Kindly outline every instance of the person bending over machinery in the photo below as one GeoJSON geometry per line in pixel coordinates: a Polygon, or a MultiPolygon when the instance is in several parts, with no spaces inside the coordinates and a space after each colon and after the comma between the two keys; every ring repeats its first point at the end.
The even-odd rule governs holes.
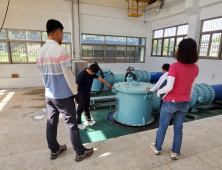
{"type": "Polygon", "coordinates": [[[76,84],[78,92],[78,96],[76,101],[79,105],[78,106],[77,112],[78,128],[82,130],[85,130],[86,128],[82,123],[81,119],[81,115],[84,110],[84,115],[86,120],[85,123],[85,125],[94,125],[96,122],[92,120],[91,121],[90,111],[89,113],[90,101],[90,93],[94,77],[95,78],[105,84],[110,88],[112,88],[112,86],[106,81],[102,78],[96,75],[99,71],[99,69],[97,65],[96,64],[92,64],[89,68],[87,68],[81,72],[78,76],[76,84]]]}

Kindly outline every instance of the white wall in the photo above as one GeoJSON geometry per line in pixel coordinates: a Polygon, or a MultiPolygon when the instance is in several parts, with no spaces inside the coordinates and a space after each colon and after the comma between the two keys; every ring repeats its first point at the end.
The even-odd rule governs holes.
{"type": "Polygon", "coordinates": [[[188,17],[187,13],[183,12],[184,13],[181,13],[165,18],[157,20],[152,22],[152,30],[160,29],[162,28],[174,26],[176,25],[187,24],[189,20],[189,15],[188,17]]]}
{"type": "MultiPolygon", "coordinates": [[[[207,83],[212,85],[213,84],[222,84],[222,60],[199,59],[197,63],[200,71],[197,79],[197,83],[207,83]]],[[[185,11],[185,5],[183,8],[182,3],[181,1],[177,6],[182,9],[177,9],[178,13],[178,14],[171,15],[167,15],[165,11],[166,15],[161,17],[154,21],[152,17],[149,18],[151,22],[150,23],[150,29],[153,30],[170,26],[178,25],[178,23],[189,23],[189,15],[184,12],[182,13],[178,11],[185,11]]],[[[222,4],[221,0],[214,0],[210,1],[206,0],[199,0],[200,14],[200,20],[217,17],[221,17],[222,16],[222,12],[220,9],[222,8],[222,4]]],[[[171,64],[175,62],[176,62],[176,60],[172,58],[162,57],[156,57],[150,56],[149,52],[146,57],[146,61],[145,66],[148,71],[161,71],[161,68],[164,63],[168,63],[171,64]]],[[[152,33],[149,33],[147,40],[152,39],[152,33]]],[[[170,11],[171,11],[169,8],[175,9],[174,8],[173,4],[172,6],[166,8],[166,10],[170,11]]],[[[151,50],[151,45],[147,48],[147,52],[151,50]]],[[[164,7],[162,11],[164,11],[165,9],[164,7]]],[[[192,24],[189,25],[193,26],[192,24]]]]}
{"type": "MultiPolygon", "coordinates": [[[[222,67],[221,69],[222,62],[217,60],[210,60],[200,59],[197,63],[197,64],[199,68],[199,74],[197,78],[197,83],[206,83],[211,85],[216,84],[222,84],[222,67]]],[[[147,71],[152,72],[160,72],[163,64],[167,63],[171,64],[177,61],[173,58],[159,57],[148,57],[145,67],[146,67],[147,71]]]]}
{"type": "MultiPolygon", "coordinates": [[[[64,27],[66,32],[71,32],[71,12],[70,2],[66,1],[56,0],[17,0],[11,2],[8,13],[4,28],[18,29],[39,30],[45,30],[45,25],[48,19],[57,19],[62,23],[64,27]]],[[[147,37],[147,25],[143,23],[143,18],[131,18],[127,17],[127,10],[101,6],[85,4],[80,3],[81,25],[81,33],[98,34],[113,35],[139,37],[147,37]]],[[[43,85],[40,75],[37,68],[35,64],[1,64],[0,69],[0,88],[34,87],[43,85]],[[20,78],[16,79],[12,79],[10,74],[18,74],[20,78]]],[[[136,67],[134,68],[139,69],[143,69],[145,65],[144,63],[131,63],[133,64],[128,63],[126,64],[101,64],[101,68],[114,68],[118,72],[125,72],[128,66],[136,67]]],[[[0,3],[0,20],[3,20],[4,15],[6,10],[7,0],[2,0],[0,3]]],[[[74,43],[79,44],[77,37],[74,43]]],[[[75,19],[75,27],[78,27],[77,23],[75,19]]],[[[78,50],[75,52],[78,53],[78,50]]]]}
{"type": "MultiPolygon", "coordinates": [[[[147,37],[147,50],[146,63],[128,63],[112,64],[108,63],[100,64],[101,68],[109,68],[116,72],[125,72],[128,66],[132,66],[136,69],[146,69],[149,71],[161,71],[162,64],[176,62],[172,58],[158,57],[151,57],[150,55],[152,34],[152,30],[176,25],[180,24],[189,23],[190,17],[186,11],[185,6],[185,0],[178,0],[174,2],[176,3],[165,6],[159,14],[155,14],[153,10],[148,11],[146,16],[147,24],[143,24],[144,17],[136,18],[127,17],[127,10],[101,6],[85,4],[80,4],[81,24],[81,32],[84,33],[127,36],[138,37],[147,37]]],[[[12,1],[5,24],[4,28],[39,30],[45,30],[45,24],[48,19],[52,18],[60,20],[64,26],[66,31],[71,32],[71,25],[70,2],[57,0],[19,0],[15,1],[12,1]]],[[[26,87],[41,86],[42,82],[39,72],[34,64],[1,64],[0,69],[0,88],[26,87]],[[10,74],[19,74],[20,79],[12,79],[10,74]]],[[[197,63],[200,69],[198,80],[198,82],[204,82],[210,84],[215,84],[222,83],[222,66],[222,60],[208,60],[200,59],[197,63]],[[211,78],[214,74],[214,79],[211,78]]],[[[222,16],[222,4],[221,0],[199,0],[200,20],[222,16]]],[[[3,20],[4,15],[7,3],[7,0],[2,0],[0,3],[0,20],[3,20]]]]}
{"type": "Polygon", "coordinates": [[[30,87],[34,87],[43,86],[42,78],[40,76],[39,70],[35,64],[1,64],[0,69],[0,88],[15,88],[30,87]],[[12,73],[13,74],[18,74],[19,76],[19,78],[11,78],[12,73]]]}
{"type": "Polygon", "coordinates": [[[208,19],[220,16],[221,18],[222,14],[222,10],[221,12],[222,7],[222,3],[221,0],[219,1],[221,2],[214,3],[207,6],[203,6],[201,9],[201,13],[200,18],[202,20],[208,19]]]}
{"type": "Polygon", "coordinates": [[[147,26],[143,21],[144,17],[136,18],[128,17],[127,14],[127,10],[123,9],[112,8],[86,4],[80,4],[81,18],[81,23],[82,33],[100,34],[107,35],[118,35],[123,36],[142,37],[146,37],[147,35],[147,26]]]}
{"type": "MultiPolygon", "coordinates": [[[[69,2],[61,1],[55,0],[57,1],[50,0],[44,1],[46,0],[21,0],[17,1],[11,1],[6,20],[3,28],[35,30],[40,30],[45,31],[45,26],[48,19],[56,19],[61,21],[64,27],[64,32],[71,32],[71,18],[70,11],[69,2]]],[[[1,64],[0,69],[0,88],[12,88],[31,87],[44,86],[38,70],[35,64],[1,64]],[[11,74],[18,74],[20,78],[11,78],[11,74]]],[[[3,0],[0,3],[0,20],[2,21],[4,17],[6,9],[7,1],[3,0]]]]}

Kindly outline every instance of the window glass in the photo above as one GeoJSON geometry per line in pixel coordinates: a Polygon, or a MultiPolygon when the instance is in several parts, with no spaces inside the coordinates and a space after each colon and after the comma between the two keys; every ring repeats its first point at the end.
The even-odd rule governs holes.
{"type": "Polygon", "coordinates": [[[145,38],[133,38],[127,37],[127,45],[143,45],[144,47],[145,43],[145,38]]]}
{"type": "Polygon", "coordinates": [[[68,52],[70,56],[70,59],[72,55],[71,54],[71,44],[61,44],[68,52]]]}
{"type": "Polygon", "coordinates": [[[157,40],[153,40],[153,48],[152,55],[157,55],[157,52],[156,54],[157,50],[157,40]]]}
{"type": "Polygon", "coordinates": [[[8,47],[6,42],[0,42],[0,62],[4,62],[8,63],[9,61],[8,47]]]}
{"type": "Polygon", "coordinates": [[[127,62],[131,62],[134,63],[135,61],[136,48],[134,47],[127,47],[127,62]]]}
{"type": "Polygon", "coordinates": [[[175,36],[176,34],[176,27],[171,27],[173,28],[166,28],[165,30],[164,37],[175,36]]]}
{"type": "Polygon", "coordinates": [[[115,62],[115,46],[106,46],[106,62],[110,63],[115,62]]]}
{"type": "Polygon", "coordinates": [[[158,30],[154,31],[154,38],[159,38],[163,37],[163,28],[162,30],[158,30]]]}
{"type": "Polygon", "coordinates": [[[207,35],[202,35],[201,40],[200,46],[200,50],[199,55],[202,56],[207,56],[209,44],[210,36],[210,34],[205,34],[207,35]]]}
{"type": "Polygon", "coordinates": [[[144,58],[145,52],[144,47],[137,47],[136,60],[136,61],[141,62],[145,61],[144,60],[144,58]]]}
{"type": "Polygon", "coordinates": [[[125,45],[126,43],[126,37],[120,37],[106,36],[106,44],[120,44],[125,45]]]}
{"type": "Polygon", "coordinates": [[[64,33],[63,36],[63,42],[71,42],[71,34],[69,33],[64,33]]]}
{"type": "Polygon", "coordinates": [[[161,55],[162,45],[162,40],[158,40],[158,46],[157,51],[157,55],[161,55]]]}
{"type": "Polygon", "coordinates": [[[183,35],[188,34],[188,25],[181,25],[183,26],[179,26],[177,31],[177,35],[183,35]]]}
{"type": "Polygon", "coordinates": [[[47,32],[42,32],[42,41],[44,41],[48,40],[47,32]]]}
{"type": "Polygon", "coordinates": [[[104,46],[100,45],[95,45],[94,48],[94,61],[97,62],[104,62],[104,46]]]}
{"type": "Polygon", "coordinates": [[[0,39],[7,39],[6,30],[4,29],[2,29],[0,33],[0,39]]]}
{"type": "Polygon", "coordinates": [[[218,55],[220,48],[221,34],[222,33],[214,33],[212,37],[211,45],[210,50],[209,56],[212,57],[218,57],[218,55]]]}
{"type": "Polygon", "coordinates": [[[169,44],[168,56],[173,56],[174,50],[175,39],[173,38],[171,38],[169,44]]]}
{"type": "Polygon", "coordinates": [[[91,45],[82,45],[82,52],[83,60],[90,62],[93,62],[93,46],[91,45]]]}
{"type": "Polygon", "coordinates": [[[11,42],[10,45],[12,58],[12,62],[27,62],[27,58],[26,45],[25,43],[13,42],[11,42]]]}
{"type": "Polygon", "coordinates": [[[116,58],[117,62],[125,62],[126,48],[125,46],[117,46],[116,49],[116,58]]]}
{"type": "Polygon", "coordinates": [[[41,44],[39,43],[27,43],[27,48],[28,62],[36,62],[37,60],[37,53],[40,48],[41,48],[41,44]]]}
{"type": "Polygon", "coordinates": [[[82,34],[81,37],[81,42],[84,43],[98,43],[96,44],[100,43],[98,44],[104,44],[105,42],[105,37],[104,36],[96,35],[90,35],[82,34]]]}
{"type": "Polygon", "coordinates": [[[202,32],[214,31],[218,30],[222,30],[222,18],[217,18],[219,19],[214,19],[208,20],[203,22],[203,25],[202,32]]]}
{"type": "Polygon", "coordinates": [[[168,49],[169,43],[169,39],[165,39],[164,42],[163,52],[163,56],[167,56],[168,54],[168,49]]]}
{"type": "Polygon", "coordinates": [[[8,30],[8,38],[11,40],[28,40],[37,41],[41,41],[41,32],[39,31],[34,31],[18,30],[8,30]]]}

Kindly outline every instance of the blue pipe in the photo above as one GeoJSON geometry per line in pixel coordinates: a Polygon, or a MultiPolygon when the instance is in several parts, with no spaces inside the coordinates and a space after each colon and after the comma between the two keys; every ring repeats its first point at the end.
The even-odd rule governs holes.
{"type": "Polygon", "coordinates": [[[215,93],[215,96],[214,101],[218,100],[222,100],[222,84],[217,84],[219,85],[212,85],[210,86],[214,89],[215,93]]]}
{"type": "Polygon", "coordinates": [[[159,79],[163,74],[162,72],[149,72],[151,76],[151,78],[150,82],[157,82],[159,79]]]}
{"type": "MultiPolygon", "coordinates": [[[[150,73],[146,71],[133,71],[133,72],[136,76],[137,77],[137,81],[142,82],[157,82],[159,79],[163,74],[162,72],[152,72],[150,73]]],[[[125,81],[125,77],[126,73],[114,74],[116,73],[111,72],[111,70],[109,69],[103,69],[104,77],[104,78],[108,83],[112,85],[116,83],[125,81]]],[[[93,82],[91,90],[94,91],[98,91],[100,90],[102,83],[95,79],[93,82]]],[[[108,88],[106,84],[104,84],[104,91],[108,90],[108,88]]],[[[99,76],[101,76],[101,73],[96,74],[99,76]]]]}

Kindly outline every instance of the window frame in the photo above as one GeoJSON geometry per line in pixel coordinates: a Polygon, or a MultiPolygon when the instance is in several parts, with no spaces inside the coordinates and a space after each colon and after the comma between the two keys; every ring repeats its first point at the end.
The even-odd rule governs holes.
{"type": "MultiPolygon", "coordinates": [[[[47,42],[42,40],[42,36],[43,32],[47,32],[46,31],[38,30],[19,29],[8,28],[4,28],[2,29],[6,30],[6,39],[0,39],[0,42],[6,42],[8,50],[8,54],[9,62],[0,62],[0,64],[36,64],[36,62],[28,62],[27,43],[40,43],[41,48],[45,43],[45,42],[47,42]],[[40,32],[41,39],[40,41],[26,40],[19,40],[9,39],[8,34],[8,30],[14,30],[31,31],[35,31],[40,32]],[[12,42],[17,43],[23,43],[27,44],[25,45],[27,57],[27,62],[13,62],[12,59],[12,55],[10,43],[12,42]]],[[[72,55],[72,47],[71,42],[62,42],[62,44],[70,44],[70,51],[72,55]]],[[[73,60],[72,56],[70,55],[71,62],[73,60]]],[[[70,32],[65,32],[63,33],[67,33],[71,34],[70,32]]]]}
{"type": "Polygon", "coordinates": [[[152,38],[151,57],[162,57],[173,58],[175,55],[175,49],[177,42],[176,43],[177,39],[178,38],[183,38],[183,40],[186,36],[187,38],[187,34],[185,34],[177,35],[178,31],[178,27],[186,25],[190,26],[188,25],[190,24],[186,23],[184,24],[176,25],[164,28],[153,30],[152,38]],[[165,35],[165,30],[170,28],[174,28],[172,27],[176,27],[176,34],[173,36],[164,37],[165,35]],[[172,56],[170,55],[169,54],[170,40],[170,39],[174,39],[173,55],[172,56]],[[169,40],[169,41],[167,49],[167,55],[163,55],[164,47],[164,40],[167,39],[169,40]],[[163,36],[158,38],[154,38],[155,32],[155,31],[159,31],[157,30],[163,30],[163,36]],[[158,44],[159,40],[162,40],[161,50],[161,54],[159,55],[157,55],[158,48],[158,44]],[[153,55],[153,50],[154,40],[157,40],[156,55],[153,55]]]}
{"type": "MultiPolygon", "coordinates": [[[[91,35],[104,36],[104,44],[98,43],[82,43],[81,41],[81,46],[84,45],[92,45],[93,47],[93,62],[92,60],[93,64],[95,61],[94,54],[94,50],[95,50],[94,46],[104,46],[104,57],[103,62],[106,63],[107,63],[106,60],[106,46],[115,46],[115,63],[131,63],[133,62],[128,62],[127,57],[127,47],[135,47],[135,51],[134,62],[132,63],[145,63],[146,49],[146,37],[137,37],[127,36],[111,35],[92,34],[88,33],[83,33],[80,35],[91,35]],[[126,39],[126,44],[106,44],[106,36],[119,37],[125,37],[126,39]],[[116,53],[117,46],[125,47],[125,61],[123,62],[118,62],[118,60],[116,56],[117,56],[116,53]],[[140,38],[145,39],[145,45],[128,45],[127,42],[127,38],[140,38]],[[144,52],[143,61],[136,61],[136,53],[137,47],[144,47],[144,52]]],[[[82,55],[82,60],[84,60],[84,58],[82,55]]],[[[82,52],[82,49],[81,50],[82,52]]]]}
{"type": "Polygon", "coordinates": [[[213,17],[215,18],[206,19],[201,21],[201,25],[200,36],[199,41],[198,54],[200,59],[205,59],[218,60],[222,60],[222,29],[220,30],[213,31],[209,31],[203,32],[203,30],[204,22],[206,21],[222,18],[222,17],[213,17]],[[212,38],[213,34],[215,34],[216,33],[221,33],[221,36],[219,46],[218,56],[216,57],[210,57],[209,54],[210,54],[210,50],[212,42],[212,38]],[[202,36],[204,35],[208,35],[206,34],[210,34],[209,43],[207,51],[207,56],[200,56],[201,44],[202,36]]]}

